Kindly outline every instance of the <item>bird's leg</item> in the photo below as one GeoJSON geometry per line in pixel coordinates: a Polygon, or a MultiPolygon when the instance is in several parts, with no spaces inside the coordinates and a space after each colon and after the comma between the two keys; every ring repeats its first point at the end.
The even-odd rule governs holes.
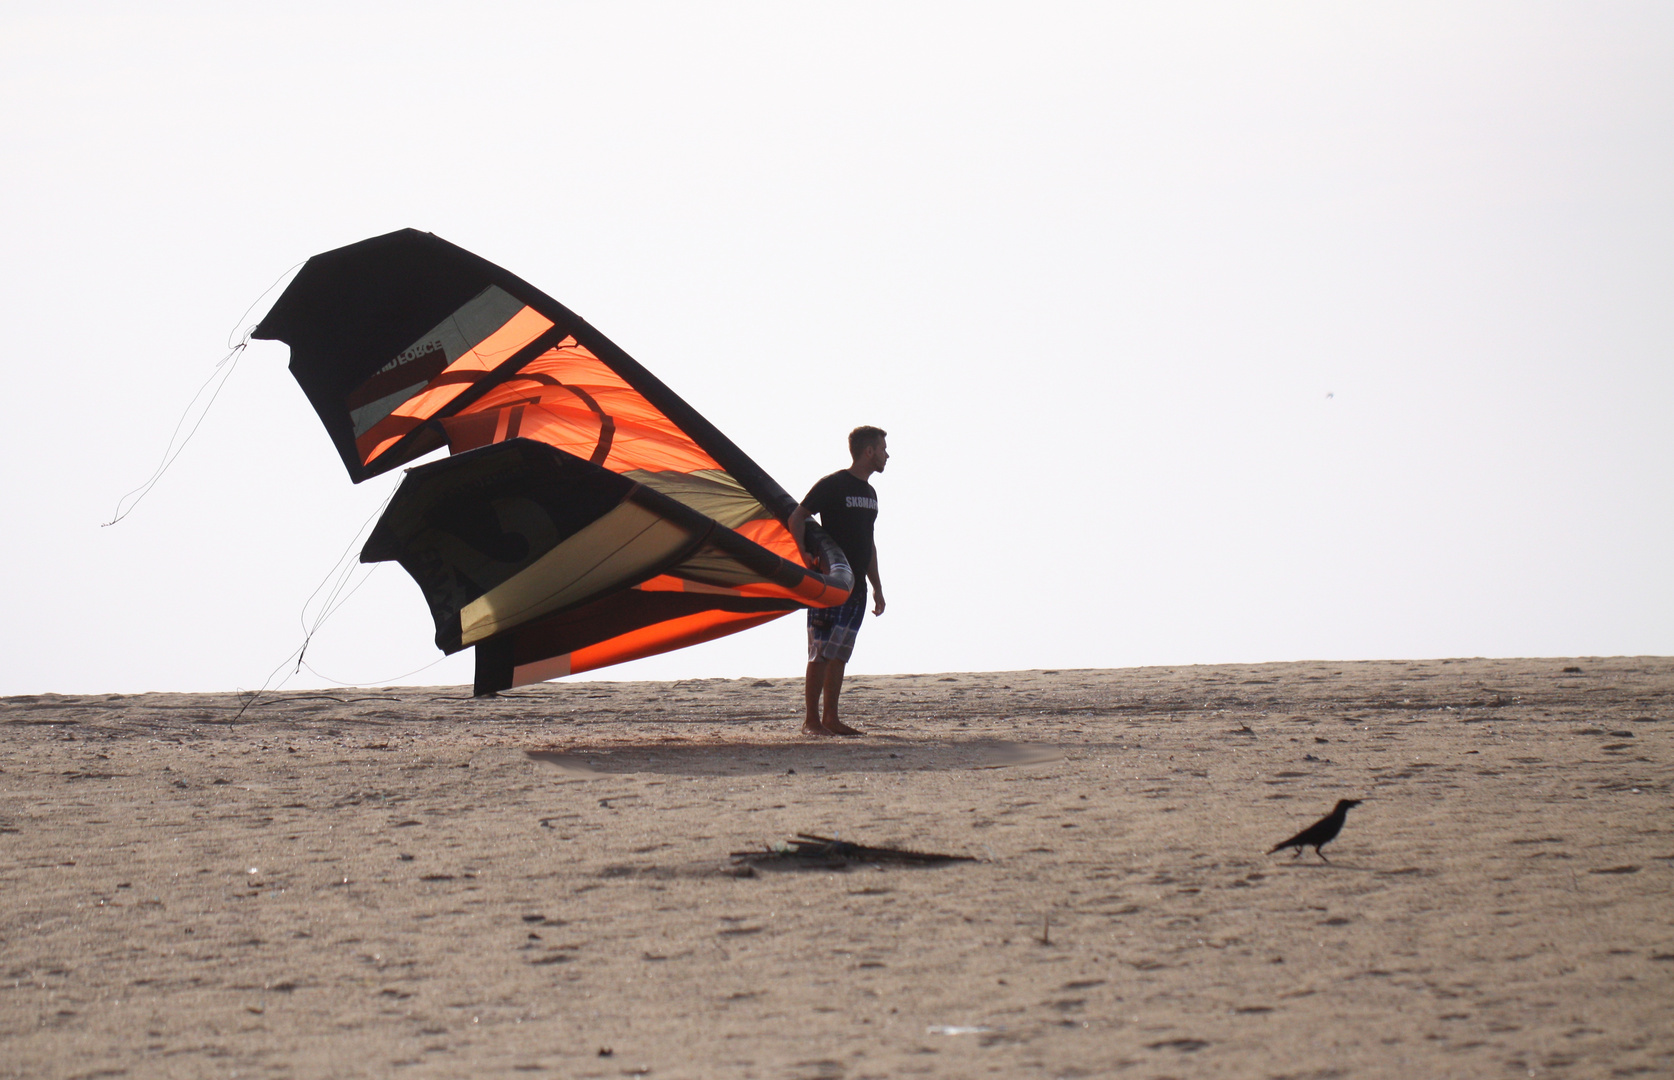
{"type": "Polygon", "coordinates": [[[1295,852],[1293,859],[1298,859],[1305,849],[1304,845],[1299,845],[1295,848],[1295,852]]]}
{"type": "Polygon", "coordinates": [[[1323,854],[1319,847],[1316,847],[1316,855],[1318,855],[1323,862],[1329,863],[1329,861],[1323,854]]]}

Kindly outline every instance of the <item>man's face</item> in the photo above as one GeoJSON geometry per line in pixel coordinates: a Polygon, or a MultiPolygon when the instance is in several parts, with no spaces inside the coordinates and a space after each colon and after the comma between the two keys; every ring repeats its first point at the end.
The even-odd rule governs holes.
{"type": "Polygon", "coordinates": [[[889,456],[886,439],[881,439],[869,448],[867,452],[870,458],[869,465],[873,471],[881,473],[885,468],[889,456]]]}

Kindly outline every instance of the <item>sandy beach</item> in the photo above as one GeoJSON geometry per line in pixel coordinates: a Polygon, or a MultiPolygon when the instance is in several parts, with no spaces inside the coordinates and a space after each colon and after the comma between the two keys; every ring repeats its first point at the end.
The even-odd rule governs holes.
{"type": "Polygon", "coordinates": [[[1674,1075],[1674,658],[1371,662],[856,677],[845,694],[846,718],[872,733],[862,740],[810,739],[796,733],[801,685],[792,679],[550,684],[476,702],[461,688],[282,693],[242,712],[236,695],[27,696],[0,700],[0,1076],[17,1077],[649,1076],[654,1077],[1474,1077],[1674,1075]],[[946,866],[753,871],[728,857],[802,832],[976,857],[946,866]],[[1364,799],[1326,856],[1264,853],[1342,799],[1364,799]]]}

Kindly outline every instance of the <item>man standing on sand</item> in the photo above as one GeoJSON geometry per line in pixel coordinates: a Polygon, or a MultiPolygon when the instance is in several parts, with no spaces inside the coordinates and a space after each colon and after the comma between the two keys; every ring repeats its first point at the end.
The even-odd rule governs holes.
{"type": "Polygon", "coordinates": [[[809,654],[805,688],[806,716],[801,729],[807,734],[856,736],[865,734],[839,721],[838,704],[844,671],[865,613],[868,581],[876,597],[875,616],[885,611],[873,536],[878,509],[877,494],[867,478],[884,470],[889,456],[883,429],[861,425],[848,435],[852,465],[820,479],[788,519],[788,527],[799,546],[803,546],[805,522],[818,514],[821,525],[847,557],[856,582],[847,602],[834,608],[808,610],[809,654]]]}

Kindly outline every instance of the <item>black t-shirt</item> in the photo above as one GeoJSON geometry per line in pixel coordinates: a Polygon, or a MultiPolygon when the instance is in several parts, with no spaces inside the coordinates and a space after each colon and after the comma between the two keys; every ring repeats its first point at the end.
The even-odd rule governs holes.
{"type": "Polygon", "coordinates": [[[864,590],[874,551],[874,525],[878,512],[877,493],[873,487],[846,470],[841,470],[818,480],[801,504],[811,514],[818,514],[821,525],[847,556],[855,577],[855,590],[864,590]]]}

